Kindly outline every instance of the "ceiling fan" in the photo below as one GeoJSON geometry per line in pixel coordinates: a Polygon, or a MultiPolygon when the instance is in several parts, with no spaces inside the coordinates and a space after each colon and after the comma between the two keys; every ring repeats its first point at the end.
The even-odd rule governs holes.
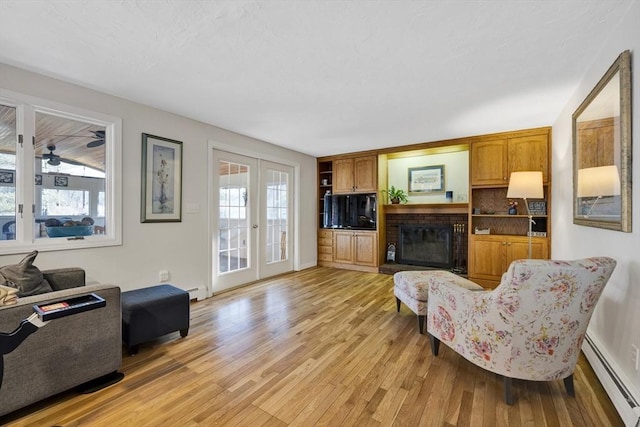
{"type": "Polygon", "coordinates": [[[89,130],[89,132],[93,134],[93,136],[87,135],[55,135],[60,136],[71,138],[71,137],[84,138],[93,138],[87,145],[88,148],[98,147],[105,144],[105,130],[89,130]]]}
{"type": "Polygon", "coordinates": [[[51,144],[46,147],[49,152],[42,155],[43,160],[44,159],[48,159],[47,164],[54,166],[56,166],[60,165],[61,161],[60,160],[60,156],[54,153],[55,149],[56,151],[56,146],[52,144],[51,144]]]}
{"type": "Polygon", "coordinates": [[[42,154],[42,158],[47,159],[47,164],[54,166],[59,166],[62,162],[74,165],[84,166],[83,164],[77,161],[65,158],[61,158],[61,156],[54,153],[57,147],[53,144],[49,144],[46,148],[50,152],[42,154]]]}

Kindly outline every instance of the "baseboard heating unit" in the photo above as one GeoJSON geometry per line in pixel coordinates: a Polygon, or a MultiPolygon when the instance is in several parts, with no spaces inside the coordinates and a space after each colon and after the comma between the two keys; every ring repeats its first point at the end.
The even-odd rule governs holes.
{"type": "Polygon", "coordinates": [[[587,334],[582,349],[586,357],[610,398],[627,427],[640,427],[640,405],[638,401],[628,389],[591,338],[587,334]]]}

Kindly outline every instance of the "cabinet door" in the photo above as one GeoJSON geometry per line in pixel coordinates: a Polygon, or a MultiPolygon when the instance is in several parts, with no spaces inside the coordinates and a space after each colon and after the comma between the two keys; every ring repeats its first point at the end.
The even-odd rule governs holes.
{"type": "Polygon", "coordinates": [[[376,240],[377,233],[357,233],[354,235],[355,255],[355,263],[359,265],[373,266],[377,266],[377,238],[376,240]]]}
{"type": "Polygon", "coordinates": [[[349,193],[354,191],[354,162],[352,158],[347,159],[342,159],[334,160],[333,169],[333,193],[349,193]]]}
{"type": "Polygon", "coordinates": [[[543,181],[548,183],[548,154],[549,147],[548,140],[548,136],[545,134],[508,139],[508,177],[511,172],[520,171],[543,171],[543,181]]]}
{"type": "MultiPolygon", "coordinates": [[[[508,268],[512,261],[520,259],[528,259],[528,238],[510,238],[507,242],[506,265],[505,270],[508,268]]],[[[532,249],[532,259],[548,259],[548,243],[546,239],[537,239],[533,238],[531,247],[532,249]]]]}
{"type": "Polygon", "coordinates": [[[377,192],[377,157],[373,155],[369,156],[361,157],[354,159],[354,177],[355,191],[360,192],[377,192]]]}
{"type": "Polygon", "coordinates": [[[471,185],[479,185],[505,184],[508,180],[507,169],[507,145],[505,140],[494,140],[488,141],[475,142],[471,144],[471,185]]]}
{"type": "Polygon", "coordinates": [[[470,243],[469,264],[469,276],[490,280],[499,280],[505,268],[505,251],[506,243],[503,238],[491,236],[484,237],[472,236],[470,243]]]}
{"type": "Polygon", "coordinates": [[[334,238],[333,244],[334,242],[334,262],[339,263],[353,264],[354,262],[353,236],[353,232],[342,232],[336,231],[333,236],[334,238]]]}
{"type": "Polygon", "coordinates": [[[614,156],[614,150],[608,149],[610,142],[614,140],[615,123],[613,118],[593,120],[586,122],[577,123],[577,127],[578,139],[585,142],[580,144],[579,151],[576,155],[578,163],[584,168],[602,166],[615,164],[614,156]]]}

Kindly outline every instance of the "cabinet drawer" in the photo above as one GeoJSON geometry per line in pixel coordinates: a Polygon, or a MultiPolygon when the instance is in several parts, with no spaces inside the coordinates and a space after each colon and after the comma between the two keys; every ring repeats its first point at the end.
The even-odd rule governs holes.
{"type": "Polygon", "coordinates": [[[318,253],[321,254],[331,254],[333,253],[333,249],[332,246],[319,246],[318,249],[318,253]]]}
{"type": "Polygon", "coordinates": [[[332,254],[328,254],[320,253],[318,255],[318,260],[321,261],[326,261],[331,262],[332,260],[332,254]]]}
{"type": "Polygon", "coordinates": [[[318,238],[325,238],[332,239],[332,235],[333,231],[331,230],[318,230],[318,238]]]}
{"type": "Polygon", "coordinates": [[[332,246],[333,244],[332,238],[330,237],[328,238],[319,238],[318,241],[318,246],[332,246]]]}

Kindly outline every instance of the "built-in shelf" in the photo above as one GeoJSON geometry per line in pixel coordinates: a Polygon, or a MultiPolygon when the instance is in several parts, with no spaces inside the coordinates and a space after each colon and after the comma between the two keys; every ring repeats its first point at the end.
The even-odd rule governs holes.
{"type": "Polygon", "coordinates": [[[410,214],[414,213],[421,214],[468,214],[468,203],[442,203],[440,204],[390,204],[384,205],[384,210],[386,214],[410,214]]]}

